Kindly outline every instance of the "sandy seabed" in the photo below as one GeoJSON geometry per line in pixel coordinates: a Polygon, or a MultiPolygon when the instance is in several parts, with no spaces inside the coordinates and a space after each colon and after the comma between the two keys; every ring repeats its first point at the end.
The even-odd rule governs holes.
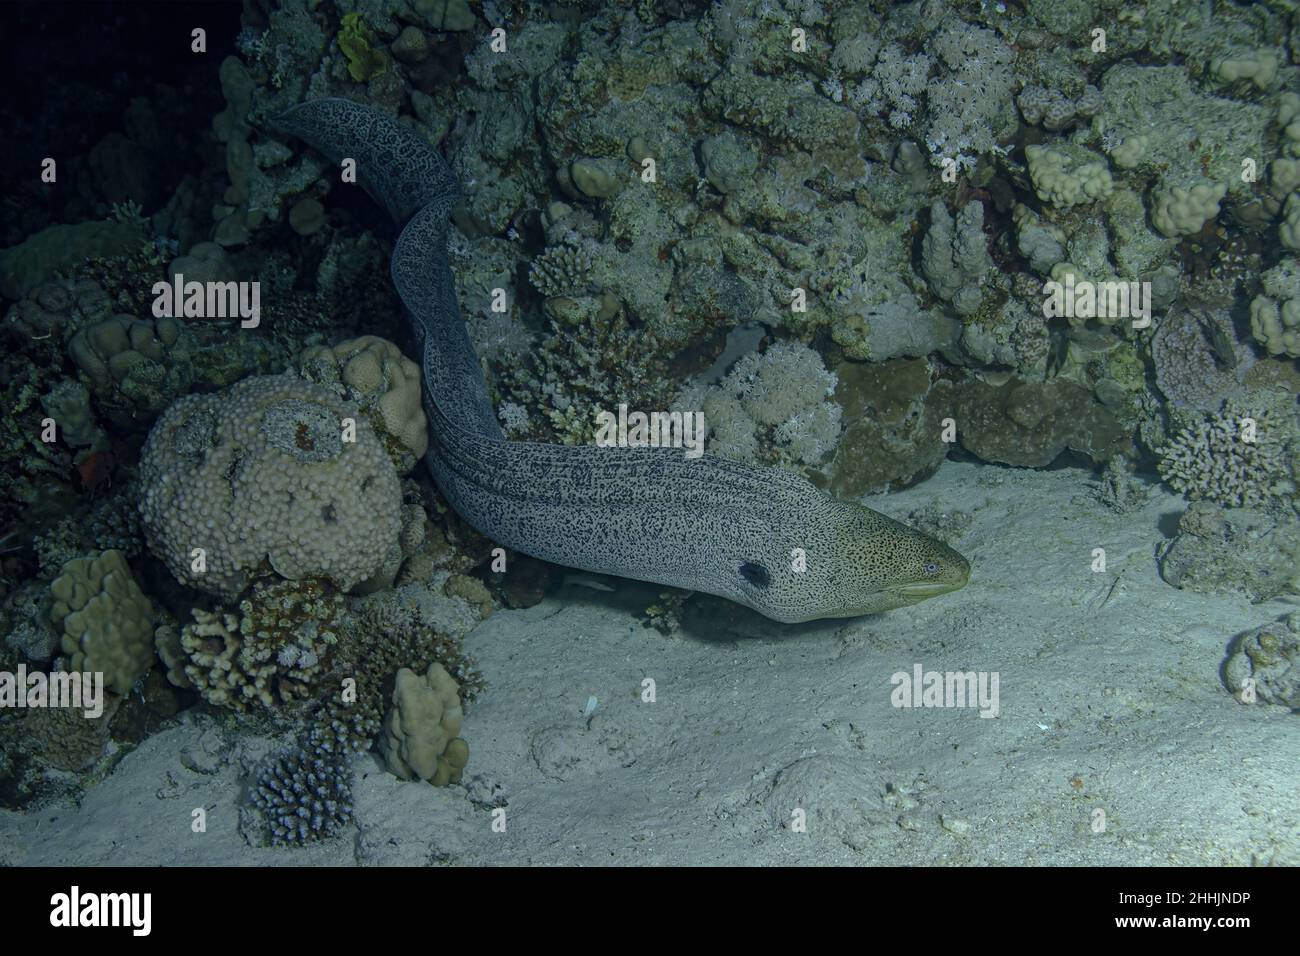
{"type": "Polygon", "coordinates": [[[464,784],[444,789],[396,780],[370,754],[355,761],[355,825],[330,842],[299,849],[252,847],[239,826],[247,773],[277,741],[232,734],[213,716],[191,712],[126,755],[81,801],[0,814],[0,865],[596,864],[937,864],[1300,865],[1300,722],[1283,707],[1239,704],[1223,686],[1219,671],[1232,637],[1295,608],[1282,600],[1252,606],[1244,596],[1204,596],[1174,589],[1158,577],[1154,553],[1185,503],[1161,488],[1129,514],[1119,515],[1089,495],[1079,470],[1030,472],[951,462],[922,486],[866,502],[896,517],[922,507],[965,511],[973,520],[952,543],[974,563],[972,581],[963,591],[876,617],[784,627],[714,599],[697,599],[681,633],[670,637],[642,625],[635,611],[653,601],[657,589],[621,580],[610,594],[571,584],[529,610],[496,612],[465,641],[490,683],[461,728],[472,752],[464,784]],[[925,670],[997,672],[1000,714],[983,719],[977,710],[892,707],[890,675],[925,670]],[[206,807],[207,832],[191,832],[192,812],[206,807]],[[1106,548],[1107,571],[1092,571],[1096,547],[1106,548]],[[643,701],[645,679],[654,681],[655,702],[643,701]]]}

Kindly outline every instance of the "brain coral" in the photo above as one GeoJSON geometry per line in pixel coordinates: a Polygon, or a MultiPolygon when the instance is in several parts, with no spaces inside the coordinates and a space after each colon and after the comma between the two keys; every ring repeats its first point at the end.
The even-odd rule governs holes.
{"type": "Polygon", "coordinates": [[[51,618],[63,630],[62,649],[69,656],[71,671],[103,672],[106,687],[120,695],[128,694],[137,680],[147,672],[153,659],[153,609],[148,599],[139,588],[121,551],[109,550],[94,558],[77,558],[67,563],[51,585],[53,599],[51,618]]]}
{"type": "Polygon", "coordinates": [[[324,387],[283,375],[247,378],[223,392],[182,397],[161,416],[151,432],[140,461],[141,515],[150,549],[181,582],[223,596],[235,597],[266,564],[283,578],[323,577],[344,590],[364,581],[383,565],[401,531],[401,494],[398,475],[373,428],[353,404],[340,399],[324,387]]]}

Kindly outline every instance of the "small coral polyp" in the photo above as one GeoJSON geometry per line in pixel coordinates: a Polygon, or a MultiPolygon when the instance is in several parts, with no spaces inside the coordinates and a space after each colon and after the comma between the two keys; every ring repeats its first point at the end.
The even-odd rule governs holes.
{"type": "Polygon", "coordinates": [[[397,472],[372,427],[353,404],[337,397],[329,389],[286,375],[247,378],[221,393],[184,396],[162,415],[150,435],[141,460],[141,514],[150,548],[182,583],[228,598],[238,594],[267,567],[290,581],[319,576],[345,591],[377,572],[396,543],[401,529],[401,494],[397,472]]]}

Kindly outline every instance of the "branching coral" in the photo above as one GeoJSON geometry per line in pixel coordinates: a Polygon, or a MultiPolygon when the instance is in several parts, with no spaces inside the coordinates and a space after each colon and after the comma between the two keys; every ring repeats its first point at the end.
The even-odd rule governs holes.
{"type": "Polygon", "coordinates": [[[1239,375],[1245,369],[1248,350],[1235,341],[1231,319],[1226,309],[1216,309],[1206,305],[1194,304],[1173,309],[1160,323],[1151,341],[1151,356],[1160,390],[1174,406],[1206,411],[1218,409],[1224,394],[1237,385],[1239,375]]]}
{"type": "Polygon", "coordinates": [[[64,563],[89,551],[117,550],[130,560],[143,551],[144,543],[137,508],[138,495],[135,483],[129,481],[115,487],[108,495],[93,502],[88,512],[79,509],[63,517],[45,532],[34,537],[34,545],[39,565],[44,573],[55,576],[64,563]]]}
{"type": "Polygon", "coordinates": [[[587,322],[573,323],[557,320],[540,347],[528,356],[523,366],[505,370],[501,386],[504,399],[527,411],[527,419],[533,426],[548,425],[548,432],[527,437],[547,437],[568,445],[592,441],[597,430],[596,412],[626,403],[632,408],[653,409],[666,407],[671,388],[663,348],[650,331],[632,328],[617,301],[605,296],[587,322]]]}
{"type": "Polygon", "coordinates": [[[270,708],[306,699],[329,668],[338,641],[344,612],[343,597],[320,582],[258,582],[236,611],[207,612],[195,609],[195,621],[181,629],[179,641],[186,658],[182,668],[188,681],[209,703],[241,710],[254,706],[270,708]]]}
{"type": "Polygon", "coordinates": [[[347,634],[341,650],[338,672],[356,674],[366,700],[374,703],[376,721],[382,716],[386,702],[379,697],[370,697],[403,666],[418,672],[425,672],[429,665],[436,662],[446,669],[459,686],[461,699],[467,703],[474,701],[486,686],[475,660],[465,652],[459,638],[435,629],[419,606],[403,602],[397,594],[389,593],[371,597],[357,603],[348,619],[347,634]]]}
{"type": "Polygon", "coordinates": [[[295,745],[272,757],[259,771],[249,794],[250,805],[262,814],[270,845],[302,845],[331,837],[351,821],[353,812],[351,771],[351,751],[335,748],[333,739],[321,732],[311,732],[295,745]]]}
{"type": "Polygon", "coordinates": [[[592,258],[590,251],[580,245],[567,245],[550,246],[529,265],[529,279],[533,286],[546,297],[582,295],[588,293],[591,280],[592,258]]]}
{"type": "Polygon", "coordinates": [[[1160,473],[1168,484],[1192,500],[1206,499],[1229,507],[1256,507],[1276,496],[1288,481],[1284,441],[1272,416],[1265,413],[1253,414],[1230,401],[1221,411],[1204,415],[1200,420],[1183,429],[1161,450],[1160,473]]]}
{"type": "MultiPolygon", "coordinates": [[[[464,703],[474,700],[485,685],[474,661],[465,655],[457,638],[435,632],[415,608],[397,603],[390,594],[363,599],[349,616],[328,679],[321,682],[319,700],[306,721],[306,728],[292,746],[271,757],[260,769],[250,793],[250,805],[260,816],[264,833],[272,845],[298,845],[330,838],[352,820],[351,758],[372,748],[397,693],[398,673],[440,673],[447,676],[444,685],[459,686],[459,700],[464,703]]],[[[464,767],[467,749],[449,738],[440,750],[448,781],[464,767]]],[[[438,754],[432,757],[436,775],[438,754]]]]}

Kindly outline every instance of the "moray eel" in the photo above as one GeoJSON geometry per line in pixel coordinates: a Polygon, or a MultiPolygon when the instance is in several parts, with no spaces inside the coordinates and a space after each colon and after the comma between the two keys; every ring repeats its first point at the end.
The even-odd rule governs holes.
{"type": "Polygon", "coordinates": [[[276,120],[275,127],[308,143],[336,163],[355,159],[358,183],[388,212],[401,231],[392,254],[391,274],[423,356],[424,399],[433,438],[426,460],[435,482],[452,507],[475,528],[504,546],[556,564],[718,595],[785,623],[868,614],[909,605],[965,586],[969,563],[949,546],[863,506],[834,500],[797,475],[706,455],[688,460],[680,449],[567,446],[506,440],[498,422],[478,360],[461,317],[446,251],[449,212],[460,195],[456,178],[440,154],[414,130],[377,111],[342,99],[323,99],[296,106],[276,120]]]}

